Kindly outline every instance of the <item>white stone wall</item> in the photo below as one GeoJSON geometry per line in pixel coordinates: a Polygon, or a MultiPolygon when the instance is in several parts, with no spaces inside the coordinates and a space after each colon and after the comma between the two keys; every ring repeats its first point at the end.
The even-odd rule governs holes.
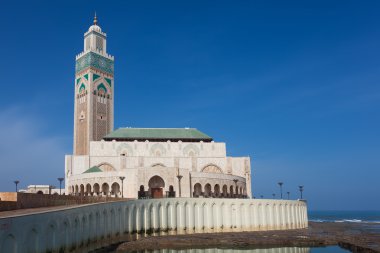
{"type": "MultiPolygon", "coordinates": [[[[148,191],[148,182],[150,178],[157,175],[161,177],[165,182],[164,192],[169,190],[169,186],[173,186],[179,197],[179,184],[176,177],[178,173],[183,176],[181,183],[181,197],[191,197],[194,190],[193,188],[195,183],[201,183],[203,186],[210,182],[213,190],[216,184],[222,188],[224,184],[229,188],[233,185],[243,189],[244,195],[252,197],[250,176],[251,174],[250,161],[249,157],[226,157],[226,143],[205,142],[189,143],[178,141],[180,142],[136,142],[97,141],[90,144],[90,155],[78,156],[66,156],[66,170],[67,180],[65,181],[67,193],[74,192],[72,188],[89,185],[117,182],[121,186],[121,182],[118,178],[121,176],[125,176],[123,197],[137,198],[137,192],[142,184],[148,191]],[[113,170],[102,173],[82,173],[94,166],[100,166],[105,164],[113,170]],[[220,169],[220,173],[203,173],[202,170],[207,166],[215,166],[220,169]],[[233,180],[238,179],[237,186],[233,180]],[[193,183],[190,178],[194,179],[193,183]]],[[[120,191],[119,196],[122,195],[120,191]]]]}
{"type": "Polygon", "coordinates": [[[134,141],[134,142],[99,141],[99,142],[90,142],[90,156],[119,156],[124,151],[128,152],[128,156],[154,156],[154,151],[161,150],[161,156],[166,157],[189,157],[188,153],[193,150],[196,157],[226,157],[226,148],[225,143],[217,142],[181,142],[183,141],[175,142],[151,142],[147,141],[143,142],[134,141]]]}
{"type": "Polygon", "coordinates": [[[4,218],[0,218],[0,249],[4,252],[11,253],[60,251],[65,252],[71,251],[88,244],[88,250],[125,239],[125,235],[138,234],[147,235],[184,234],[218,232],[231,232],[269,230],[282,230],[308,227],[307,207],[305,202],[301,201],[255,199],[251,200],[235,199],[212,199],[178,198],[172,199],[134,200],[123,202],[118,202],[94,204],[54,211],[50,211],[4,218]]]}

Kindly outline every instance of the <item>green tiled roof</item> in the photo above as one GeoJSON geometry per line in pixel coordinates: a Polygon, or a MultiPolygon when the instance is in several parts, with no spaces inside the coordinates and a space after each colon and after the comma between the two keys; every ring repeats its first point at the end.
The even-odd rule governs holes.
{"type": "Polygon", "coordinates": [[[95,166],[94,166],[90,168],[84,172],[82,173],[89,173],[98,172],[102,172],[102,171],[99,167],[95,166]]]}
{"type": "Polygon", "coordinates": [[[163,141],[169,140],[178,141],[178,140],[185,141],[212,141],[211,137],[198,130],[194,128],[120,128],[107,135],[102,139],[107,140],[127,140],[131,141],[136,140],[147,140],[152,141],[156,140],[163,141]]]}

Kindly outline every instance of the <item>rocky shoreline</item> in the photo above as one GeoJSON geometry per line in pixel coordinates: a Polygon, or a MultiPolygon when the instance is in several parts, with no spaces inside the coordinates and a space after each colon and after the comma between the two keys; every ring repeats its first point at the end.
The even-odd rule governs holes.
{"type": "Polygon", "coordinates": [[[146,237],[122,243],[117,247],[116,252],[123,252],[143,250],[172,249],[201,248],[210,248],[214,247],[223,248],[259,248],[282,247],[320,247],[334,245],[338,245],[353,252],[368,253],[380,253],[380,230],[379,232],[380,224],[346,223],[325,223],[309,222],[309,228],[283,231],[263,231],[230,233],[217,233],[197,234],[181,235],[159,236],[146,237]]]}

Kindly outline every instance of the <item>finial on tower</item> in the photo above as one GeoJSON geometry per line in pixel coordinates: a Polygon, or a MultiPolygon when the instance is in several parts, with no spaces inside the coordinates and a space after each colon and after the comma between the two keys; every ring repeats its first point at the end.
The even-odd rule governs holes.
{"type": "Polygon", "coordinates": [[[97,25],[97,19],[96,10],[95,12],[94,21],[94,25],[97,25]]]}

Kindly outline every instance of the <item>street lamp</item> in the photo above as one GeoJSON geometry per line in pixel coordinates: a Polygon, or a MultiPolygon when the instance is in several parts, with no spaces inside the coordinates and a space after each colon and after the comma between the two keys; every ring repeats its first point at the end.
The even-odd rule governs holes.
{"type": "Polygon", "coordinates": [[[15,180],[14,182],[16,187],[16,194],[18,190],[18,185],[20,181],[19,180],[15,180]]]}
{"type": "Polygon", "coordinates": [[[61,189],[62,181],[65,179],[61,177],[59,178],[57,178],[60,184],[60,196],[61,194],[61,189]]]}
{"type": "Polygon", "coordinates": [[[300,185],[302,186],[299,186],[299,188],[301,199],[300,197],[301,201],[303,198],[303,194],[304,186],[300,185]]]}
{"type": "Polygon", "coordinates": [[[288,200],[290,199],[290,192],[289,191],[287,192],[288,200]]]}
{"type": "Polygon", "coordinates": [[[121,180],[122,184],[122,199],[123,197],[123,180],[126,178],[124,176],[120,176],[119,179],[121,180]]]}
{"type": "Polygon", "coordinates": [[[274,199],[276,195],[276,194],[274,192],[272,195],[274,199]]]}
{"type": "Polygon", "coordinates": [[[282,193],[282,188],[283,182],[278,182],[278,184],[280,187],[280,194],[281,200],[283,198],[282,193]]]}
{"type": "Polygon", "coordinates": [[[183,176],[181,175],[177,175],[177,177],[179,185],[179,197],[181,197],[181,180],[183,176]]]}

